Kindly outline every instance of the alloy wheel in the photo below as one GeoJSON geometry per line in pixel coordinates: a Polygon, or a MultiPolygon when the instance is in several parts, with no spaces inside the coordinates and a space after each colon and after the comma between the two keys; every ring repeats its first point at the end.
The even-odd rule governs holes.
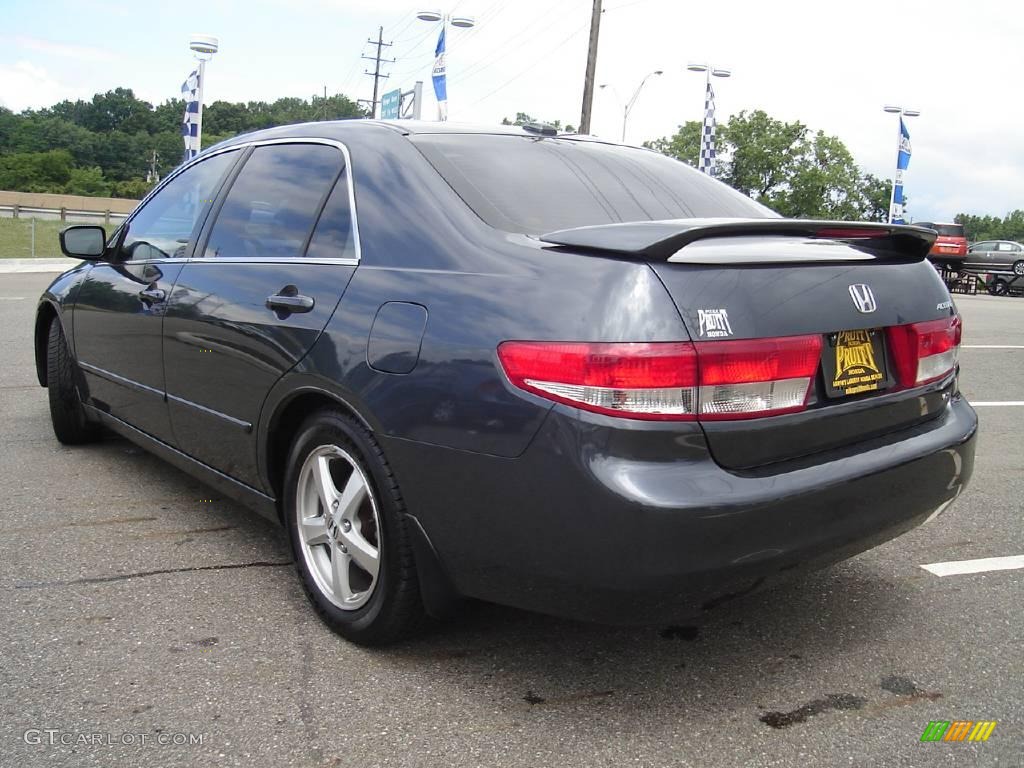
{"type": "Polygon", "coordinates": [[[334,605],[343,610],[355,610],[365,605],[372,595],[380,573],[381,527],[377,504],[373,491],[361,466],[349,453],[335,445],[324,445],[316,448],[308,455],[298,475],[296,501],[297,529],[303,557],[319,589],[334,605]]]}

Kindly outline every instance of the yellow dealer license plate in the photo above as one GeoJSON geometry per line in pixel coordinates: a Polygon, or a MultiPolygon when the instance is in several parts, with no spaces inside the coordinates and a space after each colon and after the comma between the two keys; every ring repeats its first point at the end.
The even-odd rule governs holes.
{"type": "Polygon", "coordinates": [[[883,332],[878,329],[843,331],[830,335],[823,351],[823,367],[826,392],[829,397],[842,397],[889,388],[892,384],[888,370],[883,332]]]}

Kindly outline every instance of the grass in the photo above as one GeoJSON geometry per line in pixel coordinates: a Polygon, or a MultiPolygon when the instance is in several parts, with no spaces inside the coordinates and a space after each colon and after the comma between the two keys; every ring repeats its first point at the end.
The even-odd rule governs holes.
{"type": "Polygon", "coordinates": [[[68,223],[55,220],[34,219],[22,217],[17,219],[9,218],[0,218],[0,258],[29,258],[33,256],[43,258],[61,257],[58,237],[58,233],[68,223]],[[35,253],[32,248],[32,235],[33,221],[35,229],[35,253]]]}

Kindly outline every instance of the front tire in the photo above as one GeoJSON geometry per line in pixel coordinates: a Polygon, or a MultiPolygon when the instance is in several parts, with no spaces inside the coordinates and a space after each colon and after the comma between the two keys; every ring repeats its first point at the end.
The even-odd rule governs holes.
{"type": "Polygon", "coordinates": [[[383,645],[411,635],[420,627],[425,617],[413,555],[412,542],[406,528],[403,501],[394,476],[372,434],[360,423],[337,411],[321,411],[308,418],[299,431],[289,456],[285,481],[284,513],[300,583],[318,615],[331,629],[352,642],[368,646],[383,645]]]}
{"type": "Polygon", "coordinates": [[[1012,266],[1012,270],[1015,276],[1024,277],[1024,260],[1019,260],[1014,262],[1012,266]]]}
{"type": "Polygon", "coordinates": [[[75,383],[77,366],[70,353],[60,321],[54,317],[49,329],[47,349],[47,382],[49,405],[53,430],[58,441],[66,445],[76,445],[95,441],[99,435],[99,426],[88,420],[75,383]]]}

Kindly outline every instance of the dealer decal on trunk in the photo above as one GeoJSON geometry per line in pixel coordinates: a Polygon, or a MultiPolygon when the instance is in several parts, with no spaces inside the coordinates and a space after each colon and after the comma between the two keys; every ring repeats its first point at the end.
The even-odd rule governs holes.
{"type": "Polygon", "coordinates": [[[726,309],[698,309],[699,329],[699,335],[703,337],[712,338],[719,338],[733,335],[726,309]]]}
{"type": "Polygon", "coordinates": [[[870,332],[866,330],[840,331],[836,338],[835,361],[835,373],[832,385],[833,389],[841,390],[847,395],[878,389],[885,376],[876,361],[874,346],[870,332]]]}

